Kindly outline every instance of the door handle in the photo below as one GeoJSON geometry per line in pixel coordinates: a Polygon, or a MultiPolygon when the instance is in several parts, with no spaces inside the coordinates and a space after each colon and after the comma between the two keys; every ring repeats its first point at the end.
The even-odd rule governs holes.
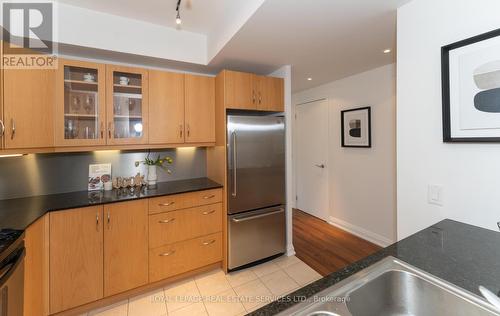
{"type": "Polygon", "coordinates": [[[212,211],[206,211],[201,214],[203,215],[209,215],[215,213],[215,210],[210,210],[212,211]]]}
{"type": "Polygon", "coordinates": [[[325,165],[323,164],[318,164],[320,165],[316,164],[315,166],[319,168],[324,169],[325,167],[325,165]]]}
{"type": "Polygon", "coordinates": [[[3,137],[5,133],[5,125],[1,119],[0,121],[0,137],[3,137]]]}
{"type": "Polygon", "coordinates": [[[180,138],[184,137],[183,136],[183,126],[184,125],[180,124],[180,138]]]}
{"type": "Polygon", "coordinates": [[[12,117],[11,122],[11,139],[15,139],[14,138],[16,131],[15,121],[12,117]]]}
{"type": "Polygon", "coordinates": [[[105,130],[104,122],[101,121],[101,131],[100,129],[101,139],[105,138],[104,137],[104,128],[105,130]]]}
{"type": "Polygon", "coordinates": [[[158,221],[158,223],[162,224],[166,224],[171,223],[175,221],[175,218],[170,219],[162,220],[158,221]]]}
{"type": "Polygon", "coordinates": [[[157,204],[161,207],[162,206],[167,206],[165,207],[170,206],[176,203],[175,202],[175,201],[170,202],[157,204]]]}
{"type": "Polygon", "coordinates": [[[233,185],[232,196],[235,197],[237,196],[237,187],[236,189],[237,183],[237,139],[236,131],[234,131],[232,132],[233,140],[233,185]]]}
{"type": "Polygon", "coordinates": [[[175,250],[173,250],[168,252],[160,254],[159,255],[159,256],[164,257],[169,256],[175,254],[175,250]]]}
{"type": "Polygon", "coordinates": [[[214,240],[212,240],[201,243],[205,246],[215,243],[216,240],[212,239],[214,240]]]}
{"type": "Polygon", "coordinates": [[[245,217],[235,218],[232,219],[233,222],[238,223],[256,219],[260,218],[277,214],[285,212],[284,211],[284,209],[280,209],[272,212],[245,217]]]}
{"type": "Polygon", "coordinates": [[[215,197],[215,195],[212,194],[212,195],[205,196],[202,198],[206,200],[211,199],[215,197]]]}
{"type": "Polygon", "coordinates": [[[108,124],[108,136],[110,140],[112,137],[112,124],[110,121],[108,124]]]}

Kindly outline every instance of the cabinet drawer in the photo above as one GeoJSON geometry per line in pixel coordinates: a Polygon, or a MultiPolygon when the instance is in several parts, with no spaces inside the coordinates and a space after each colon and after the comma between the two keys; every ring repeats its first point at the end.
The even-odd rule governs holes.
{"type": "Polygon", "coordinates": [[[222,189],[213,189],[211,190],[207,190],[167,196],[154,198],[149,199],[149,214],[153,214],[170,211],[204,205],[218,203],[222,201],[222,189]]]}
{"type": "Polygon", "coordinates": [[[197,237],[215,233],[222,231],[222,203],[217,203],[198,207],[175,211],[161,213],[149,216],[149,247],[153,248],[197,237]]]}
{"type": "Polygon", "coordinates": [[[222,233],[217,233],[203,237],[156,248],[150,250],[149,267],[149,278],[150,282],[154,282],[208,265],[222,260],[222,233]]]}

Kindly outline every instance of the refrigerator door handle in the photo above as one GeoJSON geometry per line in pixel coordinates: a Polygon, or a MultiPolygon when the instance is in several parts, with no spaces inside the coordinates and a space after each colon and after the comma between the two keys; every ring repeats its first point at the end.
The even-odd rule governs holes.
{"type": "Polygon", "coordinates": [[[268,216],[284,212],[284,209],[280,209],[272,212],[245,217],[235,218],[232,219],[233,222],[238,223],[252,220],[268,216]]]}
{"type": "Polygon", "coordinates": [[[236,131],[232,131],[233,145],[233,185],[232,196],[235,197],[237,196],[237,187],[236,189],[237,183],[237,147],[236,149],[237,144],[236,135],[236,131]]]}

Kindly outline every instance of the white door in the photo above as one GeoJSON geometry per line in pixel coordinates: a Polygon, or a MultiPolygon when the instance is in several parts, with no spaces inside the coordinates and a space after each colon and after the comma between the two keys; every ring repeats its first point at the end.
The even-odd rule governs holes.
{"type": "Polygon", "coordinates": [[[296,130],[294,134],[295,138],[295,157],[297,201],[297,208],[314,216],[327,221],[328,219],[329,199],[328,194],[329,190],[328,185],[328,166],[327,162],[329,141],[328,126],[328,101],[322,100],[296,106],[296,130]]]}

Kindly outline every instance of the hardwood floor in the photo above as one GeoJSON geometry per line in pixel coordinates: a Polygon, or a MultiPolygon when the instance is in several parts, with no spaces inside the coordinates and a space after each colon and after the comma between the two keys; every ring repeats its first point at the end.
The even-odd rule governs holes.
{"type": "Polygon", "coordinates": [[[321,220],[302,211],[295,209],[293,213],[293,242],[297,257],[310,266],[319,273],[324,276],[336,271],[381,249],[382,248],[358,237],[333,226],[321,220]]]}

